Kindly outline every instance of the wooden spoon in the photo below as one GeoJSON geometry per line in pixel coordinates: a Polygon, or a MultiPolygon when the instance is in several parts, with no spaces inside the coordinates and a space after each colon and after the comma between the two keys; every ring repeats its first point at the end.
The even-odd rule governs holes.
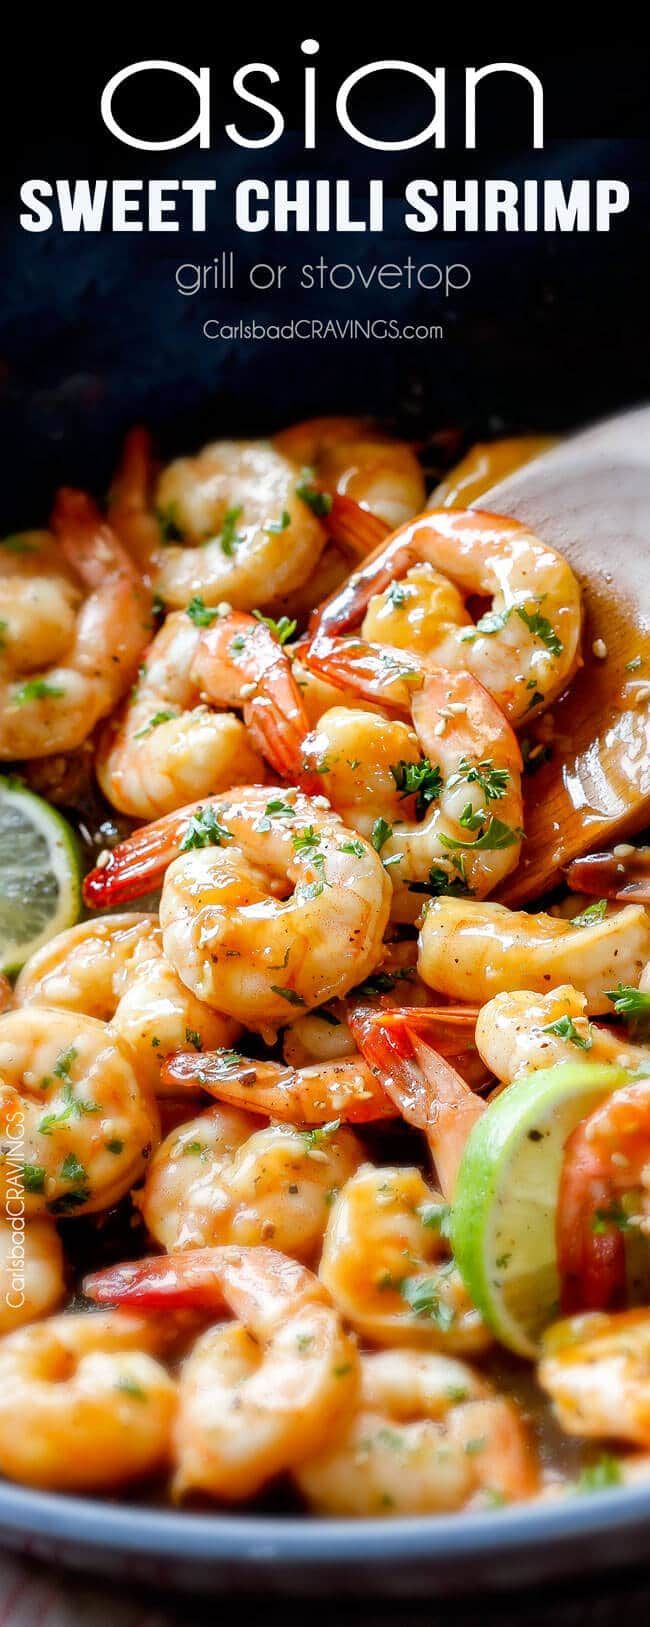
{"type": "MultiPolygon", "coordinates": [[[[500,900],[514,906],[540,897],[560,880],[562,869],[577,856],[640,831],[650,820],[650,407],[624,413],[563,442],[482,494],[475,507],[517,517],[568,558],[583,587],[585,611],[582,667],[566,696],[553,706],[553,754],[549,762],[526,780],[525,825],[527,836],[519,866],[498,894],[500,900]]],[[[539,724],[530,730],[538,738],[539,724]]]]}

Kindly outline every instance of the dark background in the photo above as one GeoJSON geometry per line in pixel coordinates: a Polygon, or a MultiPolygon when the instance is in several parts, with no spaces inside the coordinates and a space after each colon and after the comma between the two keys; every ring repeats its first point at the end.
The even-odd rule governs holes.
{"type": "MultiPolygon", "coordinates": [[[[163,451],[188,449],[213,434],[262,433],[306,414],[373,411],[417,435],[455,421],[471,434],[501,427],[561,429],[647,395],[649,370],[648,97],[650,52],[638,40],[555,53],[468,26],[462,47],[446,27],[373,28],[356,44],[347,27],[303,19],[290,34],[245,20],[224,39],[224,14],[211,30],[189,12],[187,35],[158,26],[140,37],[125,25],[81,38],[63,20],[50,45],[40,27],[4,61],[2,109],[8,170],[0,215],[6,288],[0,310],[0,426],[5,468],[2,490],[5,525],[24,525],[44,518],[53,487],[60,479],[105,488],[124,428],[139,418],[153,426],[163,451]],[[406,232],[398,201],[407,178],[474,175],[522,179],[526,176],[617,176],[631,185],[631,204],[608,234],[499,234],[455,239],[406,232]],[[220,190],[210,201],[212,227],[203,235],[30,234],[18,228],[20,182],[29,177],[150,177],[215,175],[220,190]],[[446,303],[427,293],[252,293],[184,299],[175,291],[174,270],[182,260],[205,261],[233,246],[243,267],[260,259],[300,264],[318,257],[355,262],[467,260],[474,276],[469,290],[446,303]],[[399,154],[374,153],[349,141],[334,122],[336,86],[355,66],[393,55],[449,70],[449,132],[446,150],[427,146],[399,154]],[[203,153],[195,145],[159,155],[131,150],[108,135],[99,115],[100,92],[111,74],[128,63],[156,55],[212,69],[214,149],[203,153]],[[388,199],[385,235],[245,235],[234,229],[234,183],[243,176],[349,176],[363,200],[369,174],[383,176],[388,199]],[[201,336],[202,321],[213,313],[223,319],[393,315],[445,324],[444,343],[211,343],[201,336]],[[282,103],[288,127],[276,145],[256,152],[234,147],[221,132],[230,118],[252,131],[253,110],[236,103],[231,87],[233,69],[250,60],[269,61],[281,72],[281,86],[252,88],[282,103]],[[530,94],[524,83],[501,78],[482,88],[478,151],[463,151],[463,66],[505,59],[523,62],[539,73],[545,86],[546,146],[542,153],[529,148],[530,94]],[[320,39],[318,152],[304,154],[300,126],[304,36],[320,39]]],[[[149,136],[173,135],[196,116],[192,92],[175,76],[148,74],[135,79],[115,104],[121,121],[149,136]]],[[[376,75],[352,106],[368,129],[394,138],[422,125],[431,107],[414,80],[376,75]]]]}

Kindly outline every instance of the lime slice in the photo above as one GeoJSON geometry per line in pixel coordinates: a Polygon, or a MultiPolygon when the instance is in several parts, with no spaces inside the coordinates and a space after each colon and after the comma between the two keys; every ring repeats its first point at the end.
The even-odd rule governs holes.
{"type": "Polygon", "coordinates": [[[81,905],[81,876],[80,849],[74,832],[64,818],[46,802],[10,779],[0,779],[0,970],[5,974],[15,974],[34,951],[60,931],[73,924],[79,917],[81,905]]]}
{"type": "Polygon", "coordinates": [[[558,1188],[565,1144],[570,1133],[605,1097],[631,1077],[623,1069],[588,1061],[572,1061],[522,1077],[496,1098],[471,1130],[459,1170],[451,1220],[451,1244],[468,1292],[490,1328],[505,1346],[523,1356],[537,1357],[540,1334],[557,1313],[560,1287],[556,1262],[555,1224],[558,1188]]]}

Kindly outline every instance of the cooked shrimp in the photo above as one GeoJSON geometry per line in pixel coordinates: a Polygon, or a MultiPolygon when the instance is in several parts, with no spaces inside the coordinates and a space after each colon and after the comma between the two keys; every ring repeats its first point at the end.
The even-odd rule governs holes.
{"type": "Polygon", "coordinates": [[[86,1280],[85,1288],[91,1296],[149,1308],[191,1306],[220,1313],[226,1306],[238,1320],[231,1325],[216,1325],[199,1338],[181,1371],[178,1423],[175,1430],[176,1496],[198,1489],[231,1502],[250,1497],[268,1480],[320,1451],[347,1419],[356,1402],[359,1364],[357,1352],[320,1282],[305,1267],[270,1249],[226,1247],[193,1251],[114,1268],[86,1280]]]}
{"type": "MultiPolygon", "coordinates": [[[[390,624],[392,641],[383,649],[385,700],[402,704],[398,680],[405,661],[397,638],[409,649],[409,570],[425,563],[448,578],[464,594],[491,598],[491,611],[474,626],[457,626],[455,600],[443,598],[439,643],[435,637],[435,615],[429,615],[433,640],[427,652],[429,660],[468,670],[493,696],[512,723],[529,717],[556,697],[568,684],[580,660],[581,605],[579,585],[566,561],[514,519],[473,511],[440,510],[416,518],[381,545],[314,618],[307,664],[333,681],[349,682],[353,672],[366,684],[375,676],[378,656],[364,640],[340,637],[358,630],[374,596],[370,625],[376,637],[380,626],[384,642],[390,624]],[[397,590],[404,580],[404,598],[397,590]]],[[[419,618],[425,589],[419,576],[411,586],[419,618]]]]}
{"type": "Polygon", "coordinates": [[[625,1288],[626,1269],[623,1230],[634,1226],[650,1237],[650,1075],[620,1085],[573,1132],[566,1145],[558,1196],[557,1219],[558,1264],[562,1283],[562,1305],[565,1310],[606,1308],[620,1298],[625,1288]]]}
{"type": "Polygon", "coordinates": [[[560,986],[541,996],[528,989],[498,994],[479,1010],[475,1033],[477,1047],[487,1066],[499,1080],[509,1083],[521,1074],[573,1059],[582,1051],[590,1060],[616,1064],[632,1069],[644,1063],[650,1067],[650,1047],[636,1045],[614,1030],[590,1023],[587,1016],[587,997],[569,984],[560,986]]]}
{"type": "Polygon", "coordinates": [[[441,1196],[428,1186],[416,1168],[365,1165],[347,1182],[333,1204],[324,1240],[319,1274],[343,1317],[362,1337],[378,1345],[413,1346],[460,1353],[484,1350],[491,1339],[477,1311],[472,1306],[443,1236],[445,1209],[441,1196]]]}
{"type": "Polygon", "coordinates": [[[635,1309],[612,1314],[597,1313],[574,1316],[553,1325],[544,1336],[544,1353],[538,1369],[538,1381],[553,1401],[553,1409],[562,1428],[570,1435],[626,1441],[645,1448],[650,1448],[650,1312],[646,1309],[635,1309]]]}
{"type": "Polygon", "coordinates": [[[0,1299],[0,1336],[46,1315],[60,1304],[65,1294],[64,1260],[61,1242],[53,1222],[34,1219],[25,1225],[22,1216],[23,1199],[18,1182],[14,1195],[6,1194],[7,1214],[0,1219],[0,1273],[2,1281],[2,1293],[0,1299]]]}
{"type": "Polygon", "coordinates": [[[165,953],[181,979],[200,998],[255,1028],[282,1024],[294,1008],[309,1008],[344,993],[370,973],[380,957],[390,903],[390,884],[376,851],[358,837],[352,843],[343,822],[318,800],[291,789],[253,786],[242,791],[238,800],[210,801],[203,810],[184,810],[136,833],[114,851],[110,863],[86,882],[86,898],[107,901],[145,889],[170,864],[164,883],[160,913],[165,953]]]}
{"type": "Polygon", "coordinates": [[[351,1131],[332,1127],[326,1134],[315,1135],[287,1124],[276,1124],[260,1129],[256,1117],[223,1106],[209,1109],[170,1133],[158,1149],[148,1169],[144,1187],[136,1199],[150,1233],[168,1251],[222,1244],[258,1245],[264,1242],[297,1259],[311,1261],[319,1250],[333,1197],[362,1161],[362,1149],[351,1131]]]}
{"type": "Polygon", "coordinates": [[[468,1135],[475,1121],[485,1110],[485,1102],[474,1095],[469,1083],[442,1053],[448,1046],[440,1041],[440,1013],[406,1009],[379,1013],[360,1007],[351,1013],[350,1023],[353,1034],[365,1059],[404,1118],[425,1135],[443,1193],[448,1200],[453,1197],[456,1177],[468,1135]]]}
{"type": "MultiPolygon", "coordinates": [[[[487,691],[468,673],[431,669],[416,657],[399,681],[411,684],[410,705],[413,727],[383,714],[338,706],[321,716],[314,731],[305,735],[305,711],[285,654],[278,650],[274,667],[266,670],[256,696],[255,735],[270,761],[284,776],[313,789],[321,786],[337,813],[380,849],[393,886],[392,915],[398,921],[413,921],[421,911],[420,893],[460,884],[481,896],[493,888],[516,864],[522,836],[521,757],[514,733],[487,691]]],[[[236,638],[247,671],[255,669],[255,660],[246,658],[247,633],[236,638]]],[[[381,694],[383,666],[379,660],[376,693],[381,694]]],[[[217,631],[219,649],[227,627],[225,621],[217,631]]]]}
{"type": "Polygon", "coordinates": [[[467,509],[495,485],[516,470],[551,448],[558,442],[554,436],[522,435],[475,443],[459,463],[452,468],[433,491],[427,503],[427,509],[467,509]]]}
{"type": "Polygon", "coordinates": [[[143,650],[150,635],[150,601],[135,566],[85,494],[66,489],[59,493],[51,522],[59,551],[56,575],[51,575],[55,545],[40,533],[10,540],[2,550],[3,579],[0,606],[8,631],[0,657],[1,689],[0,759],[40,757],[73,750],[80,746],[99,720],[113,709],[133,680],[143,650]],[[65,572],[65,560],[71,568],[72,578],[65,572]]]}
{"type": "Polygon", "coordinates": [[[175,459],[158,477],[154,504],[167,537],[176,538],[161,550],[155,586],[167,604],[182,608],[197,594],[211,607],[225,600],[239,609],[250,609],[291,591],[309,577],[316,565],[326,541],[326,529],[300,493],[304,488],[297,465],[266,441],[218,441],[207,446],[195,457],[175,459]]]}
{"type": "Polygon", "coordinates": [[[154,578],[164,544],[164,530],[153,506],[153,492],[155,473],[150,436],[142,426],[135,426],[126,436],[121,461],[109,492],[108,519],[130,555],[138,564],[150,583],[154,578]]]}
{"type": "Polygon", "coordinates": [[[496,994],[526,988],[540,995],[568,982],[587,997],[587,1010],[591,1016],[612,1010],[606,991],[619,982],[636,985],[650,956],[650,915],[638,904],[583,926],[542,913],[515,912],[497,903],[446,897],[434,900],[428,907],[420,931],[419,973],[430,987],[454,1000],[483,1003],[496,994]]]}
{"type": "Polygon", "coordinates": [[[422,894],[459,884],[480,897],[494,888],[517,863],[523,833],[519,746],[512,731],[495,702],[470,674],[437,668],[423,674],[423,685],[412,694],[412,728],[397,719],[339,707],[325,714],[302,745],[302,761],[307,772],[319,772],[325,794],[349,825],[376,842],[381,834],[380,850],[393,886],[392,918],[412,923],[421,912],[422,894]]]}
{"type": "Polygon", "coordinates": [[[127,1053],[99,1021],[73,1013],[40,1007],[26,1007],[0,1016],[0,1114],[2,1137],[0,1177],[5,1199],[13,1192],[17,1178],[22,1186],[26,1215],[86,1213],[112,1207],[139,1178],[160,1132],[154,1098],[142,1084],[127,1053]]]}
{"type": "Polygon", "coordinates": [[[162,1069],[163,1082],[170,1089],[191,1087],[204,1089],[219,1100],[284,1122],[326,1126],[335,1118],[344,1122],[361,1123],[396,1115],[391,1102],[358,1053],[342,1059],[298,1068],[294,1068],[270,1061],[252,1060],[226,1049],[210,1053],[180,1052],[168,1059],[162,1069]]]}
{"type": "Polygon", "coordinates": [[[176,1406],[176,1386],[156,1357],[165,1346],[168,1334],[154,1319],[106,1311],[102,1314],[60,1315],[8,1335],[0,1344],[0,1471],[13,1481],[49,1490],[105,1491],[160,1469],[169,1458],[171,1430],[176,1406]]]}
{"type": "Polygon", "coordinates": [[[161,1064],[168,1054],[190,1045],[194,1052],[233,1044],[240,1030],[234,1021],[196,998],[181,980],[164,954],[158,917],[150,914],[124,913],[83,922],[58,935],[29,959],[18,978],[14,996],[19,1006],[45,1006],[84,1014],[110,1024],[110,1033],[131,1056],[139,1082],[160,1093],[161,1064]]]}
{"type": "Polygon", "coordinates": [[[264,765],[250,743],[244,723],[230,711],[216,711],[194,670],[204,634],[189,615],[181,611],[169,615],[146,652],[137,685],[120,713],[106,724],[99,741],[96,767],[99,783],[112,806],[137,818],[152,819],[181,807],[192,796],[211,795],[264,777],[264,765]]]}
{"type": "MultiPolygon", "coordinates": [[[[370,420],[351,417],[321,417],[302,422],[276,435],[273,442],[276,448],[300,467],[308,466],[326,492],[346,497],[382,520],[392,529],[404,523],[422,508],[425,495],[424,475],[415,453],[410,445],[381,432],[370,420]]],[[[311,602],[319,602],[315,594],[311,602]]]]}
{"type": "Polygon", "coordinates": [[[361,1392],[358,1406],[343,1436],[294,1472],[295,1481],[310,1506],[318,1512],[344,1516],[399,1515],[453,1512],[463,1507],[512,1502],[529,1497],[538,1489],[538,1470],[530,1440],[516,1404],[495,1395],[490,1385],[466,1364],[441,1355],[399,1349],[361,1356],[361,1392]]]}

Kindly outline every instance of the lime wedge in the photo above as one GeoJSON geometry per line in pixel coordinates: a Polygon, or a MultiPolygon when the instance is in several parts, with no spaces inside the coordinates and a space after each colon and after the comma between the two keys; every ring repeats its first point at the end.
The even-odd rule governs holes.
{"type": "Polygon", "coordinates": [[[500,1342],[520,1355],[536,1358],[542,1331],[558,1313],[559,1281],[556,1262],[555,1225],[557,1197],[564,1147],[570,1133],[605,1097],[631,1077],[623,1069],[588,1061],[567,1062],[520,1078],[494,1100],[471,1130],[459,1170],[451,1220],[451,1240],[456,1260],[471,1298],[500,1342]]]}
{"type": "Polygon", "coordinates": [[[0,782],[0,971],[7,975],[15,974],[34,951],[79,918],[81,903],[81,875],[80,850],[75,833],[63,817],[45,801],[11,779],[3,778],[0,782]]]}

